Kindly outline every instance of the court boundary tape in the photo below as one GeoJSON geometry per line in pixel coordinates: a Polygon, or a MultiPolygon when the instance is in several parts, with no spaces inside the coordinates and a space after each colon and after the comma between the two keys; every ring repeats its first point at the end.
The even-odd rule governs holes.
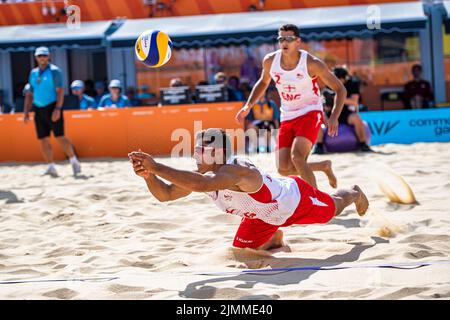
{"type": "Polygon", "coordinates": [[[218,276],[251,274],[252,275],[270,275],[294,271],[321,271],[338,270],[349,269],[372,268],[386,268],[406,270],[416,269],[428,266],[443,264],[448,264],[450,267],[450,260],[441,260],[441,261],[400,263],[391,263],[369,264],[354,264],[326,266],[310,266],[296,267],[276,268],[266,269],[268,268],[258,269],[247,269],[238,271],[210,272],[196,272],[195,275],[218,276]]]}
{"type": "Polygon", "coordinates": [[[113,277],[101,277],[83,278],[79,278],[57,279],[31,279],[3,281],[0,281],[0,285],[3,284],[13,284],[34,283],[38,283],[59,282],[106,282],[115,280],[119,279],[118,275],[113,277]]]}
{"type": "MultiPolygon", "coordinates": [[[[251,275],[271,275],[294,271],[324,271],[350,269],[373,268],[385,268],[405,270],[409,270],[416,269],[428,266],[439,265],[450,265],[450,260],[440,260],[442,261],[399,263],[361,264],[349,264],[329,266],[314,266],[292,267],[283,268],[261,269],[247,269],[238,271],[210,272],[188,272],[175,274],[179,276],[182,275],[186,276],[191,275],[218,276],[236,276],[248,274],[251,275]]],[[[62,279],[28,279],[20,280],[0,281],[0,285],[15,284],[38,283],[61,282],[108,282],[120,279],[120,276],[111,276],[109,277],[72,278],[62,279]]]]}

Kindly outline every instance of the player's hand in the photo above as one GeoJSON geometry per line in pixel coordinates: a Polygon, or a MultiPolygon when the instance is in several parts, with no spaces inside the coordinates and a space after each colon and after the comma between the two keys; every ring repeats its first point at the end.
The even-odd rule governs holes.
{"type": "Polygon", "coordinates": [[[339,124],[338,119],[332,116],[328,119],[326,126],[327,124],[327,131],[329,136],[332,137],[337,136],[338,134],[338,128],[339,124]]]}
{"type": "Polygon", "coordinates": [[[140,163],[139,161],[135,161],[130,158],[130,162],[132,163],[135,174],[145,179],[149,178],[150,174],[150,172],[144,168],[143,167],[140,163]]]}
{"type": "Polygon", "coordinates": [[[23,119],[25,124],[26,124],[30,121],[30,117],[28,112],[26,113],[24,113],[24,119],[23,119]]]}
{"type": "Polygon", "coordinates": [[[128,154],[129,158],[134,162],[136,162],[136,168],[139,170],[146,170],[150,173],[154,172],[154,171],[156,167],[157,163],[150,155],[139,150],[140,151],[135,151],[128,154]]]}
{"type": "Polygon", "coordinates": [[[55,108],[55,109],[52,113],[52,121],[55,122],[56,122],[60,119],[61,115],[61,110],[57,108],[55,108]]]}
{"type": "Polygon", "coordinates": [[[244,121],[247,116],[250,112],[251,109],[250,106],[246,105],[244,107],[239,110],[235,118],[238,124],[244,124],[244,121]]]}

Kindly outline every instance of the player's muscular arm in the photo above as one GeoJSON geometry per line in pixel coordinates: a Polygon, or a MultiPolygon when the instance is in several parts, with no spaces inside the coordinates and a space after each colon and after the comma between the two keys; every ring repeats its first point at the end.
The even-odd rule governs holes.
{"type": "Polygon", "coordinates": [[[270,71],[271,65],[275,54],[269,54],[265,56],[262,65],[263,70],[260,77],[252,89],[252,90],[246,103],[242,109],[237,113],[236,118],[237,122],[241,124],[244,122],[245,117],[249,114],[250,110],[254,105],[257,102],[267,89],[270,84],[271,80],[270,71]]]}
{"type": "Polygon", "coordinates": [[[240,173],[234,168],[229,168],[226,170],[220,170],[215,173],[203,174],[196,172],[175,169],[159,163],[155,165],[153,172],[160,177],[169,181],[186,189],[197,192],[207,192],[219,190],[236,188],[236,186],[240,183],[241,177],[240,173]]]}
{"type": "Polygon", "coordinates": [[[338,119],[341,112],[342,111],[347,94],[347,90],[342,83],[329,69],[321,60],[308,54],[308,71],[311,77],[318,77],[322,82],[336,93],[335,97],[334,106],[330,116],[328,130],[328,134],[331,136],[337,135],[338,125],[338,119]]]}
{"type": "Polygon", "coordinates": [[[163,181],[153,174],[149,174],[145,179],[149,192],[158,200],[161,202],[170,201],[185,197],[191,193],[191,191],[178,186],[173,184],[169,184],[163,181]]]}

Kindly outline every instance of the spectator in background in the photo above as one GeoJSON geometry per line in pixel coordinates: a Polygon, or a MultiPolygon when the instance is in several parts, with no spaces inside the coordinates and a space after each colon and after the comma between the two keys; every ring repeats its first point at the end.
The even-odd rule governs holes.
{"type": "Polygon", "coordinates": [[[95,85],[93,80],[92,79],[88,79],[84,81],[84,93],[89,96],[91,97],[95,97],[96,95],[95,88],[94,90],[95,85]]]}
{"type": "Polygon", "coordinates": [[[145,85],[141,85],[139,89],[139,92],[137,96],[137,99],[141,100],[143,105],[152,105],[154,106],[158,104],[159,100],[156,95],[155,93],[149,91],[149,86],[145,85]]]}
{"type": "Polygon", "coordinates": [[[98,106],[98,108],[121,108],[128,107],[130,106],[130,102],[128,98],[124,95],[122,94],[121,93],[122,88],[120,80],[115,79],[110,81],[109,87],[109,91],[110,93],[103,96],[98,106]]]}
{"type": "Polygon", "coordinates": [[[71,87],[72,94],[78,97],[79,104],[78,105],[80,110],[91,110],[96,108],[96,104],[94,99],[90,96],[84,93],[85,92],[84,88],[85,88],[83,81],[79,80],[76,80],[72,82],[71,87]]]}
{"type": "Polygon", "coordinates": [[[422,68],[420,64],[415,64],[412,69],[413,80],[406,83],[404,87],[404,92],[403,96],[405,108],[409,109],[430,108],[433,104],[434,98],[431,85],[427,80],[422,79],[422,68]]]}
{"type": "Polygon", "coordinates": [[[243,82],[241,81],[240,89],[243,93],[246,101],[249,98],[252,88],[249,84],[248,82],[243,82]]]}
{"type": "Polygon", "coordinates": [[[233,89],[237,101],[246,101],[244,94],[244,93],[240,88],[240,81],[238,77],[236,76],[231,76],[228,80],[229,87],[233,89]]]}
{"type": "Polygon", "coordinates": [[[246,58],[242,64],[240,70],[240,75],[241,81],[246,82],[248,82],[251,87],[256,83],[260,76],[260,67],[258,63],[251,53],[250,48],[248,48],[247,56],[246,58]]]}
{"type": "MultiPolygon", "coordinates": [[[[246,129],[253,129],[257,130],[258,142],[258,152],[271,152],[271,139],[275,129],[278,129],[280,125],[280,112],[277,106],[274,101],[268,99],[267,93],[265,96],[261,97],[259,101],[254,105],[246,119],[245,123],[246,129]]],[[[249,145],[249,152],[253,152],[256,146],[249,145]]]]}
{"type": "Polygon", "coordinates": [[[94,87],[95,91],[95,95],[94,99],[95,101],[97,106],[99,106],[101,100],[106,93],[105,90],[105,85],[103,81],[96,81],[94,87]]]}
{"type": "Polygon", "coordinates": [[[184,86],[184,85],[181,80],[180,78],[174,78],[170,80],[170,82],[169,86],[172,87],[180,87],[184,86]]]}
{"type": "MultiPolygon", "coordinates": [[[[358,112],[359,110],[359,106],[360,90],[359,92],[360,83],[351,78],[348,71],[345,67],[337,67],[332,71],[335,75],[344,85],[347,91],[347,97],[344,102],[344,106],[338,120],[339,124],[346,124],[355,127],[355,133],[360,145],[359,149],[363,152],[370,152],[374,151],[366,144],[366,137],[364,123],[358,112]]],[[[325,88],[322,93],[325,100],[324,109],[324,114],[327,119],[330,117],[334,103],[334,98],[335,94],[330,88],[325,88]]],[[[323,130],[319,130],[317,140],[312,152],[314,154],[324,154],[325,150],[323,142],[324,140],[324,134],[323,130]]]]}
{"type": "Polygon", "coordinates": [[[228,79],[225,73],[221,72],[219,72],[214,75],[215,84],[222,84],[225,86],[227,94],[226,101],[239,101],[236,94],[235,89],[228,84],[228,79]]]}
{"type": "Polygon", "coordinates": [[[141,85],[139,89],[139,94],[138,92],[137,98],[143,100],[154,98],[156,95],[153,93],[149,92],[149,87],[146,85],[141,85]]]}
{"type": "Polygon", "coordinates": [[[141,100],[136,97],[135,89],[132,87],[127,87],[126,92],[126,96],[129,98],[131,106],[143,106],[143,104],[141,100]]]}

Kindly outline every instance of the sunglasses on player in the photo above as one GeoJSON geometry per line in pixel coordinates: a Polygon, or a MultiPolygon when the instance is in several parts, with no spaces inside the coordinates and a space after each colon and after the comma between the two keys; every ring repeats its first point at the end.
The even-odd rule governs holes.
{"type": "Polygon", "coordinates": [[[289,43],[295,42],[294,41],[298,38],[295,36],[279,36],[277,39],[278,42],[281,43],[284,41],[287,41],[289,43]]]}

